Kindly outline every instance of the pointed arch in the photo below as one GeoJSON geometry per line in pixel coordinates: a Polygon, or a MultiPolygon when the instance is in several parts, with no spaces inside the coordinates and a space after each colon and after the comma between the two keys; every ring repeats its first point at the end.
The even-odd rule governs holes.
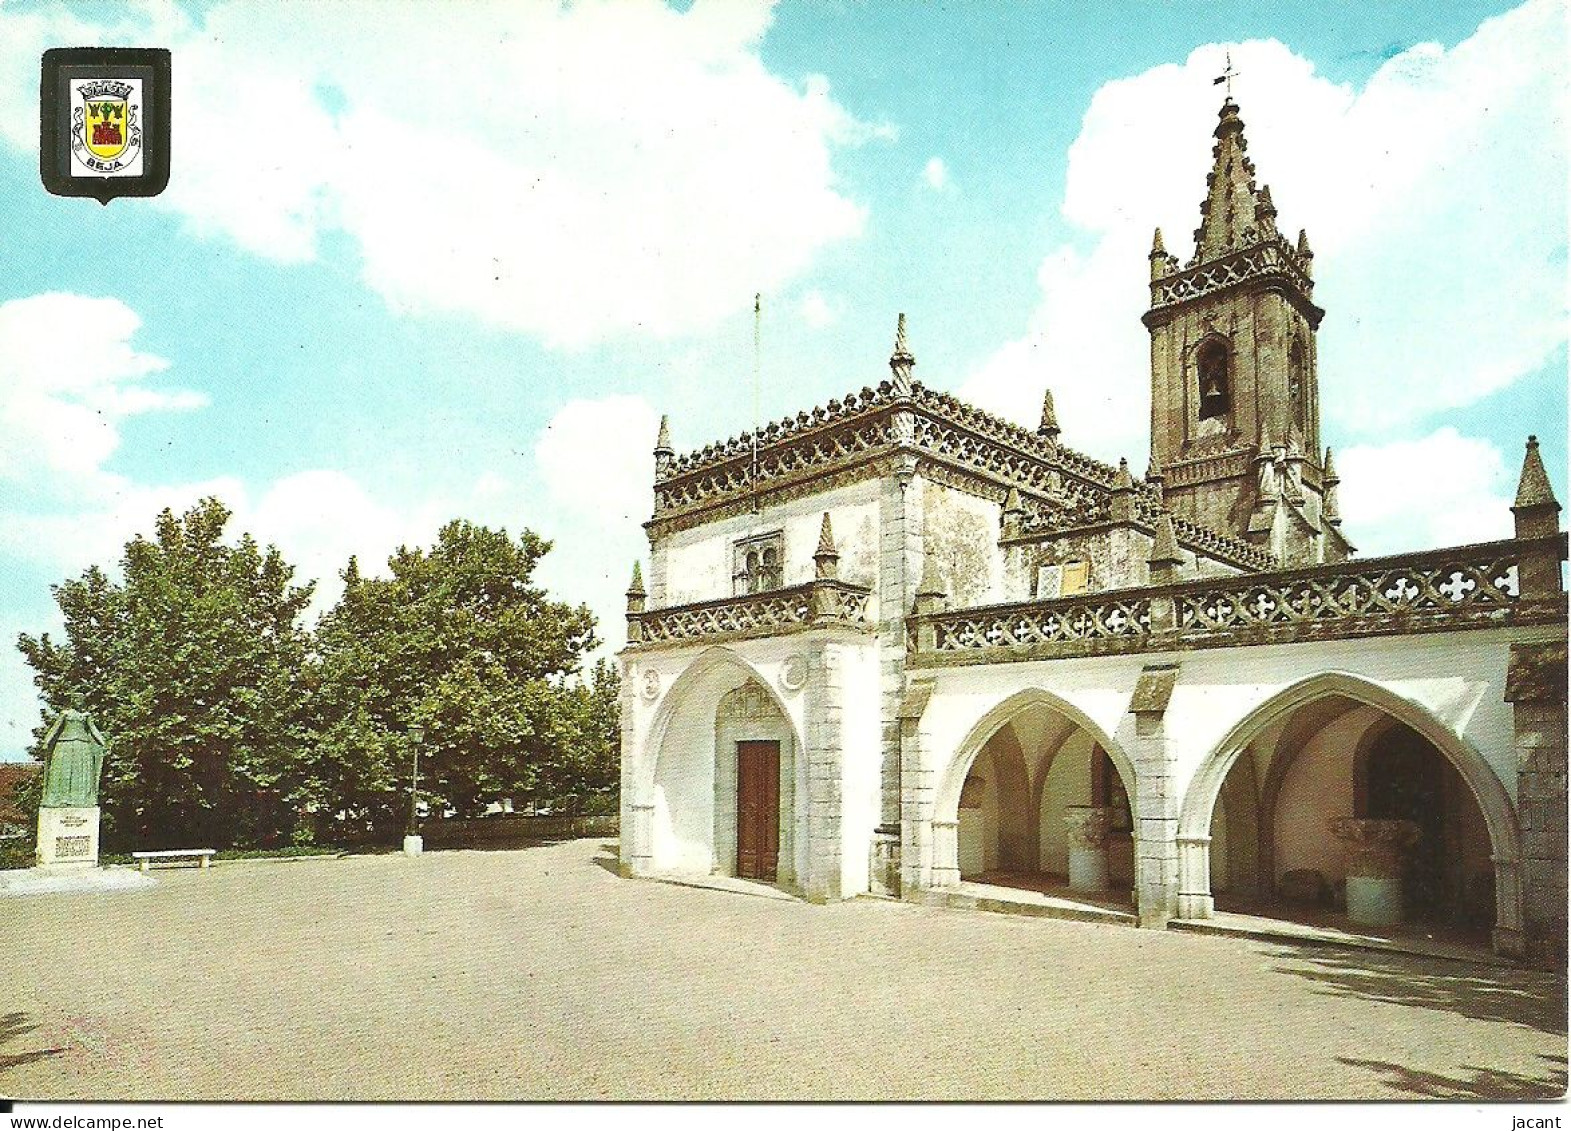
{"type": "Polygon", "coordinates": [[[1069,701],[1042,688],[1029,687],[1016,692],[992,707],[973,724],[940,773],[935,799],[934,820],[955,821],[958,808],[960,792],[969,769],[993,733],[1031,707],[1043,707],[1061,715],[1089,734],[1109,755],[1123,780],[1133,806],[1135,776],[1133,763],[1115,741],[1082,710],[1069,701]]]}
{"type": "Polygon", "coordinates": [[[770,681],[755,667],[730,648],[717,645],[707,649],[679,674],[662,699],[648,733],[644,747],[645,757],[639,760],[643,771],[634,787],[640,797],[648,797],[655,781],[658,760],[673,719],[704,683],[728,670],[732,671],[740,678],[726,690],[741,686],[749,679],[756,681],[769,695],[775,706],[790,724],[793,739],[801,750],[802,736],[786,705],[770,681]]]}
{"type": "Polygon", "coordinates": [[[624,795],[624,812],[631,822],[629,859],[636,871],[728,872],[735,854],[736,832],[727,810],[736,806],[735,740],[748,737],[778,743],[782,808],[779,838],[787,859],[776,862],[780,877],[789,884],[802,874],[800,855],[807,841],[798,834],[805,769],[799,728],[770,680],[733,650],[716,645],[699,655],[677,676],[659,704],[624,795]],[[740,716],[724,708],[744,688],[757,702],[740,716]]]}
{"type": "MultiPolygon", "coordinates": [[[[1178,834],[1180,842],[1207,843],[1213,814],[1226,777],[1246,748],[1270,726],[1300,708],[1327,696],[1338,696],[1376,709],[1413,729],[1446,758],[1465,782],[1484,818],[1497,875],[1496,940],[1513,937],[1520,924],[1521,902],[1516,870],[1520,859],[1521,833],[1514,806],[1502,782],[1478,750],[1438,718],[1427,707],[1369,679],[1342,670],[1313,675],[1274,694],[1236,723],[1209,753],[1189,783],[1180,812],[1178,834]]],[[[1209,859],[1204,851],[1180,854],[1180,891],[1198,894],[1210,892],[1209,859]]]]}

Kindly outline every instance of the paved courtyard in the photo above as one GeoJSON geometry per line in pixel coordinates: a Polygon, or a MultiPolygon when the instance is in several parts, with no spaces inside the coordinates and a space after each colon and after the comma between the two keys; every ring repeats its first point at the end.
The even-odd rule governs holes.
{"type": "Polygon", "coordinates": [[[38,1098],[261,1099],[775,1098],[1122,1099],[1550,1097],[1566,1090],[1565,979],[1542,972],[865,901],[825,907],[615,877],[612,843],[593,839],[525,850],[218,865],[210,872],[163,870],[146,890],[0,898],[0,1094],[38,1098]]]}

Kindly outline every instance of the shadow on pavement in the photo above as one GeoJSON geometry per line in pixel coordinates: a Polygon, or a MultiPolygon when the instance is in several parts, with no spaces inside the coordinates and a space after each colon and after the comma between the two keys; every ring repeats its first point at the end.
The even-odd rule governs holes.
{"type": "MultiPolygon", "coordinates": [[[[35,1031],[39,1026],[27,1023],[27,1015],[21,1012],[12,1012],[0,1016],[0,1049],[15,1039],[35,1031]]],[[[63,1048],[50,1048],[21,1053],[11,1053],[0,1050],[0,1072],[64,1052],[63,1048]]]]}
{"type": "Polygon", "coordinates": [[[1478,1020],[1518,1023],[1548,1034],[1567,1034],[1566,980],[1564,975],[1538,970],[1489,966],[1376,952],[1294,947],[1268,950],[1269,957],[1285,960],[1273,969],[1279,973],[1295,975],[1319,983],[1327,994],[1447,1011],[1478,1020]]]}
{"type": "Polygon", "coordinates": [[[1342,1057],[1337,1058],[1342,1064],[1369,1069],[1382,1075],[1384,1085],[1407,1096],[1434,1099],[1546,1100],[1562,1098],[1566,1093],[1567,1075],[1565,1058],[1540,1056],[1547,1064],[1545,1077],[1534,1077],[1497,1069],[1463,1066],[1461,1072],[1471,1073],[1471,1077],[1451,1077],[1434,1072],[1418,1071],[1393,1063],[1342,1057]]]}

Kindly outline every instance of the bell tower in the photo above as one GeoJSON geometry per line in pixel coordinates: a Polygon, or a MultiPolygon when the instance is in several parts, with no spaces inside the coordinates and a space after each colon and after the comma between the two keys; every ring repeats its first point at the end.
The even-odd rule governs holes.
{"type": "Polygon", "coordinates": [[[1334,498],[1335,479],[1325,474],[1330,454],[1321,448],[1316,334],[1324,312],[1312,302],[1312,252],[1303,230],[1292,244],[1277,229],[1277,211],[1268,186],[1257,187],[1238,106],[1230,96],[1223,103],[1214,133],[1213,160],[1192,257],[1185,265],[1167,251],[1158,228],[1149,257],[1151,306],[1143,318],[1151,339],[1151,461],[1164,475],[1166,504],[1180,517],[1251,541],[1293,565],[1344,559],[1352,548],[1340,532],[1334,498]]]}

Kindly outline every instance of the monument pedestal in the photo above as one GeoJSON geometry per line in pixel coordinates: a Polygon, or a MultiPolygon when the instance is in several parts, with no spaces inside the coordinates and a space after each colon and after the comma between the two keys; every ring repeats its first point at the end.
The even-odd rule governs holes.
{"type": "Polygon", "coordinates": [[[100,809],[96,806],[86,807],[41,807],[38,811],[38,832],[35,859],[37,866],[53,868],[96,868],[99,855],[100,809]]]}

